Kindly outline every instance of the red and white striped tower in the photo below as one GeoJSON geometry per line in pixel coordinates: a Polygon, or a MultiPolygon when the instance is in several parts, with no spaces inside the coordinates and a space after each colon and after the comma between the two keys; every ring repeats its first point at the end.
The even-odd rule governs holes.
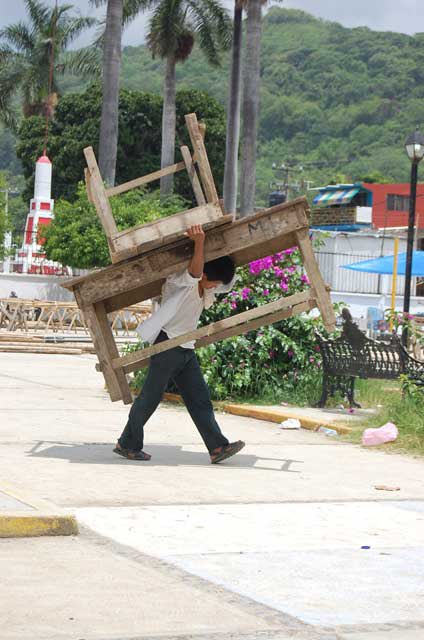
{"type": "Polygon", "coordinates": [[[58,271],[59,265],[50,261],[45,261],[45,254],[43,248],[44,241],[42,228],[50,224],[54,216],[54,201],[51,197],[52,163],[44,152],[43,155],[36,161],[35,172],[34,196],[30,202],[30,210],[26,222],[23,245],[18,255],[23,261],[23,273],[41,273],[52,274],[58,271]]]}

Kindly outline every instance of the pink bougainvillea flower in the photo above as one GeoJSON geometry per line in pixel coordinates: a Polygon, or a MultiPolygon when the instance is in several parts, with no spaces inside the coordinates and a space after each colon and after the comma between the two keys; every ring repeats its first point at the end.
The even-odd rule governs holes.
{"type": "Polygon", "coordinates": [[[263,295],[266,296],[270,295],[269,294],[269,289],[264,289],[263,291],[263,295]]]}
{"type": "Polygon", "coordinates": [[[237,304],[234,300],[232,303],[231,301],[231,307],[232,309],[236,309],[237,308],[237,304]]]}
{"type": "Polygon", "coordinates": [[[306,274],[302,274],[300,279],[303,283],[310,284],[310,282],[308,276],[306,274]]]}
{"type": "Polygon", "coordinates": [[[295,353],[291,350],[288,350],[287,354],[289,358],[292,358],[294,354],[295,353]]]}
{"type": "Polygon", "coordinates": [[[232,298],[234,298],[238,296],[238,293],[236,291],[232,291],[230,294],[232,298]]]}
{"type": "Polygon", "coordinates": [[[277,277],[281,277],[284,273],[284,271],[279,267],[275,267],[274,270],[274,272],[277,277]]]}
{"type": "Polygon", "coordinates": [[[315,361],[315,359],[312,355],[310,358],[309,356],[309,361],[310,363],[314,363],[315,361]]]}
{"type": "Polygon", "coordinates": [[[273,267],[273,260],[271,256],[266,256],[262,261],[263,265],[263,269],[268,270],[273,267]]]}
{"type": "Polygon", "coordinates": [[[243,300],[249,299],[248,298],[251,292],[251,289],[247,287],[244,287],[242,291],[242,296],[243,300]]]}
{"type": "Polygon", "coordinates": [[[288,286],[286,282],[282,281],[280,283],[280,287],[283,291],[287,291],[288,290],[288,286]]]}

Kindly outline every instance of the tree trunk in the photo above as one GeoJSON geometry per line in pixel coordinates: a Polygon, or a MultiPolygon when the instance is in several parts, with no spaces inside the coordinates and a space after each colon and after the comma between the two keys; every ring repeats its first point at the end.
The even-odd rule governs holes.
{"type": "MultiPolygon", "coordinates": [[[[161,168],[174,164],[175,159],[175,144],[176,122],[176,63],[174,57],[169,57],[166,61],[162,123],[162,138],[161,161],[161,168]]],[[[172,174],[161,178],[160,183],[160,195],[163,197],[171,194],[173,190],[174,179],[172,174]]]]}
{"type": "Polygon", "coordinates": [[[255,204],[257,135],[258,127],[260,82],[260,58],[262,23],[262,0],[248,0],[247,11],[247,32],[245,62],[244,67],[243,110],[243,138],[241,173],[241,200],[240,213],[242,217],[253,213],[255,204]]]}
{"type": "Polygon", "coordinates": [[[224,176],[224,209],[226,213],[235,215],[236,211],[238,167],[238,159],[240,128],[241,81],[241,60],[243,27],[242,22],[242,4],[237,0],[235,2],[233,35],[232,62],[230,88],[228,101],[226,143],[226,152],[224,176]]]}
{"type": "Polygon", "coordinates": [[[103,96],[100,131],[99,154],[99,168],[104,181],[112,187],[115,181],[116,163],[118,138],[118,121],[119,87],[121,60],[121,47],[123,0],[108,0],[105,35],[104,36],[103,67],[103,96]]]}

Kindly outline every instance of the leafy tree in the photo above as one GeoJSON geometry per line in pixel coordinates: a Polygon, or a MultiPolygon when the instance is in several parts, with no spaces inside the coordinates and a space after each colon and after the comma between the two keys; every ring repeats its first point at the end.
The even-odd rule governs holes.
{"type": "Polygon", "coordinates": [[[47,115],[53,112],[59,92],[57,76],[66,72],[93,73],[96,69],[97,52],[92,49],[81,49],[77,51],[66,51],[70,44],[86,29],[94,25],[96,19],[88,17],[72,17],[68,15],[74,6],[69,4],[51,8],[37,0],[24,0],[29,19],[29,25],[22,22],[10,25],[0,31],[0,117],[9,127],[16,128],[17,118],[14,102],[17,96],[21,97],[23,112],[26,117],[36,114],[47,115]]]}
{"type": "MultiPolygon", "coordinates": [[[[99,85],[92,85],[83,93],[65,95],[58,103],[54,120],[50,127],[49,154],[53,163],[53,180],[52,189],[54,198],[62,197],[71,201],[75,195],[78,182],[83,180],[85,162],[83,154],[84,147],[92,145],[97,155],[102,94],[99,85]]],[[[119,133],[116,181],[120,183],[157,170],[160,163],[160,142],[162,102],[160,96],[139,92],[124,90],[120,91],[119,133]]],[[[176,97],[177,113],[177,136],[179,144],[189,144],[184,118],[185,113],[195,111],[207,125],[206,140],[212,168],[219,190],[222,184],[225,140],[225,119],[223,107],[204,92],[192,90],[178,92],[176,97]]],[[[19,133],[18,156],[21,160],[27,185],[24,196],[27,200],[32,197],[33,187],[34,164],[43,150],[44,123],[42,118],[34,116],[23,121],[19,133]]],[[[191,199],[191,186],[183,171],[177,178],[177,192],[188,199],[191,199]]]]}
{"type": "MultiPolygon", "coordinates": [[[[46,239],[45,250],[48,258],[68,266],[79,268],[87,268],[102,267],[110,264],[109,252],[106,238],[94,208],[88,200],[84,183],[79,183],[76,198],[72,203],[63,199],[57,200],[55,208],[55,218],[46,230],[46,239]]],[[[150,222],[158,218],[173,214],[184,208],[184,203],[177,195],[161,201],[158,193],[145,194],[139,189],[125,193],[111,199],[112,209],[115,220],[120,230],[140,224],[150,222]]]]}

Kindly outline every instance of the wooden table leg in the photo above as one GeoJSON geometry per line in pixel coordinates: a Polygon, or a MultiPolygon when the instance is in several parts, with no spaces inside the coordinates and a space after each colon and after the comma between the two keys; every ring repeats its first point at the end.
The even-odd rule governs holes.
{"type": "Polygon", "coordinates": [[[335,330],[335,326],[336,320],[334,310],[329,292],[320,272],[313,250],[308,229],[304,229],[295,232],[300,252],[301,252],[303,264],[309,279],[316,292],[317,305],[321,314],[325,328],[330,332],[335,330]]]}
{"type": "Polygon", "coordinates": [[[126,404],[132,403],[132,395],[125,374],[122,369],[113,369],[112,364],[113,359],[119,357],[119,353],[116,345],[103,302],[99,302],[84,309],[84,317],[90,332],[96,352],[98,356],[101,370],[105,379],[108,391],[112,401],[122,400],[126,404]]]}

